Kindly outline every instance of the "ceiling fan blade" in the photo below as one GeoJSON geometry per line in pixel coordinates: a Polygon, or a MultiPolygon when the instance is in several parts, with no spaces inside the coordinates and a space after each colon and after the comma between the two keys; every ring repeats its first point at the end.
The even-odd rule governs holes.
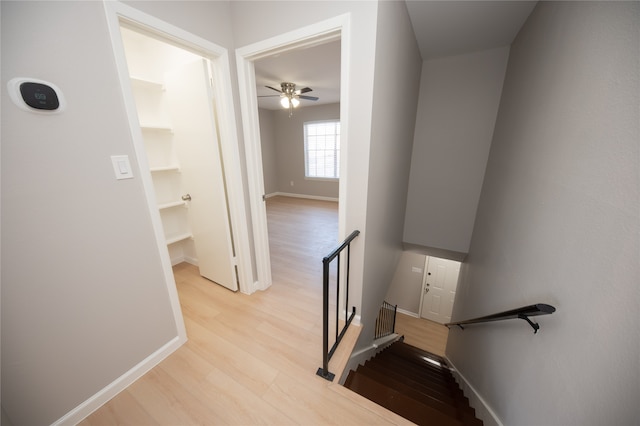
{"type": "Polygon", "coordinates": [[[258,98],[269,97],[281,97],[281,95],[261,95],[257,96],[258,98]]]}
{"type": "Polygon", "coordinates": [[[300,89],[296,92],[299,94],[308,93],[306,92],[311,92],[312,90],[311,88],[307,87],[300,89]]]}
{"type": "Polygon", "coordinates": [[[273,90],[278,92],[281,93],[282,93],[282,91],[278,89],[274,88],[270,86],[264,86],[266,87],[273,90]]]}
{"type": "Polygon", "coordinates": [[[317,97],[301,95],[298,98],[307,100],[316,101],[320,99],[317,97]]]}

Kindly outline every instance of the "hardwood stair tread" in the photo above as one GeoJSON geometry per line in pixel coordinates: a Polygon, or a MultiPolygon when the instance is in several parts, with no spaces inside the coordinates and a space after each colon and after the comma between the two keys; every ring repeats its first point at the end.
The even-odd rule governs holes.
{"type": "Polygon", "coordinates": [[[414,362],[420,365],[426,365],[430,370],[439,372],[445,375],[450,375],[450,370],[448,364],[440,357],[406,344],[393,344],[384,350],[383,352],[396,354],[402,357],[408,361],[414,362]]]}
{"type": "Polygon", "coordinates": [[[468,400],[459,394],[453,394],[450,389],[445,389],[427,382],[417,381],[398,372],[389,367],[380,367],[382,366],[372,364],[367,361],[364,366],[376,370],[408,385],[421,390],[421,392],[429,394],[444,402],[455,405],[468,405],[468,400]]]}
{"type": "Polygon", "coordinates": [[[452,402],[444,401],[431,394],[422,392],[420,388],[413,387],[395,379],[393,377],[371,369],[364,366],[359,366],[356,372],[363,374],[382,384],[386,385],[396,390],[401,393],[419,401],[453,417],[462,418],[468,415],[475,416],[475,410],[470,407],[461,407],[452,402]]]}
{"type": "Polygon", "coordinates": [[[344,385],[364,397],[417,424],[448,426],[458,425],[465,426],[482,426],[483,422],[475,416],[475,412],[456,381],[444,358],[399,341],[392,344],[361,365],[355,371],[351,370],[344,385]]]}
{"type": "Polygon", "coordinates": [[[388,350],[400,352],[408,354],[415,354],[429,358],[439,363],[444,367],[448,369],[448,365],[446,361],[443,357],[436,355],[432,353],[408,344],[401,341],[398,341],[386,348],[388,350]]]}
{"type": "Polygon", "coordinates": [[[382,364],[387,363],[391,365],[400,367],[409,374],[414,375],[443,384],[443,385],[448,386],[453,384],[456,388],[458,386],[450,372],[448,374],[431,371],[428,366],[421,366],[413,362],[408,361],[394,354],[388,353],[381,353],[375,357],[375,361],[382,364]]]}
{"type": "Polygon", "coordinates": [[[372,379],[362,374],[351,371],[345,383],[352,390],[386,408],[419,425],[459,426],[463,426],[462,422],[456,418],[452,417],[402,394],[391,388],[383,385],[372,379]]]}
{"type": "Polygon", "coordinates": [[[400,363],[394,363],[386,362],[378,358],[375,358],[365,362],[373,368],[379,368],[387,370],[393,370],[396,374],[401,375],[415,382],[423,383],[432,388],[439,389],[443,392],[454,396],[462,393],[457,383],[453,382],[448,383],[433,379],[431,376],[422,374],[414,368],[410,368],[400,363]]]}

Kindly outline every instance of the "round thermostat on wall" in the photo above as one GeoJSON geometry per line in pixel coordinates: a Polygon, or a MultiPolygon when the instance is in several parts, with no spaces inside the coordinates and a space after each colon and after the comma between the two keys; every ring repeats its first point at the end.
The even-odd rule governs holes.
{"type": "Polygon", "coordinates": [[[38,79],[18,77],[10,80],[7,85],[10,97],[15,104],[21,109],[32,112],[49,114],[62,112],[67,104],[61,91],[55,84],[38,79]]]}

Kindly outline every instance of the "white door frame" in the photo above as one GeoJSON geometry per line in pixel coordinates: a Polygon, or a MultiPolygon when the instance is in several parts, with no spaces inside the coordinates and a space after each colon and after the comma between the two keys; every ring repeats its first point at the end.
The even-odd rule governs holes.
{"type": "Polygon", "coordinates": [[[104,1],[108,25],[125,105],[130,125],[133,143],[153,225],[176,323],[178,327],[180,336],[187,339],[171,264],[163,238],[162,225],[159,212],[156,206],[152,180],[147,162],[142,135],[137,120],[136,108],[128,73],[124,48],[119,28],[123,23],[147,33],[153,37],[181,47],[198,54],[210,61],[213,72],[213,80],[217,118],[227,191],[229,212],[237,261],[239,287],[241,292],[249,293],[252,286],[250,282],[253,275],[243,188],[236,122],[233,100],[228,50],[224,48],[168,23],[131,7],[115,1],[104,1]]]}
{"type": "Polygon", "coordinates": [[[339,190],[339,233],[338,237],[341,242],[345,237],[346,200],[347,162],[347,126],[350,43],[350,33],[349,29],[350,15],[345,14],[236,49],[237,68],[244,137],[250,203],[257,271],[257,280],[252,290],[263,290],[271,286],[272,281],[266,212],[264,197],[264,186],[257,98],[254,61],[269,56],[303,47],[309,47],[336,40],[341,40],[341,91],[340,95],[341,145],[341,156],[339,190]]]}

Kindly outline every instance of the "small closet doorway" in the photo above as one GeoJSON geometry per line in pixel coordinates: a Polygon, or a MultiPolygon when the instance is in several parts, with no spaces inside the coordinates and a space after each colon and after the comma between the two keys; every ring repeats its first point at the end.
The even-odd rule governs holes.
{"type": "Polygon", "coordinates": [[[139,158],[142,173],[150,173],[156,202],[170,259],[173,265],[184,261],[197,265],[202,276],[234,291],[238,290],[238,281],[219,133],[217,126],[211,64],[208,59],[140,30],[121,25],[120,29],[141,133],[144,143],[144,158],[139,158]]]}

